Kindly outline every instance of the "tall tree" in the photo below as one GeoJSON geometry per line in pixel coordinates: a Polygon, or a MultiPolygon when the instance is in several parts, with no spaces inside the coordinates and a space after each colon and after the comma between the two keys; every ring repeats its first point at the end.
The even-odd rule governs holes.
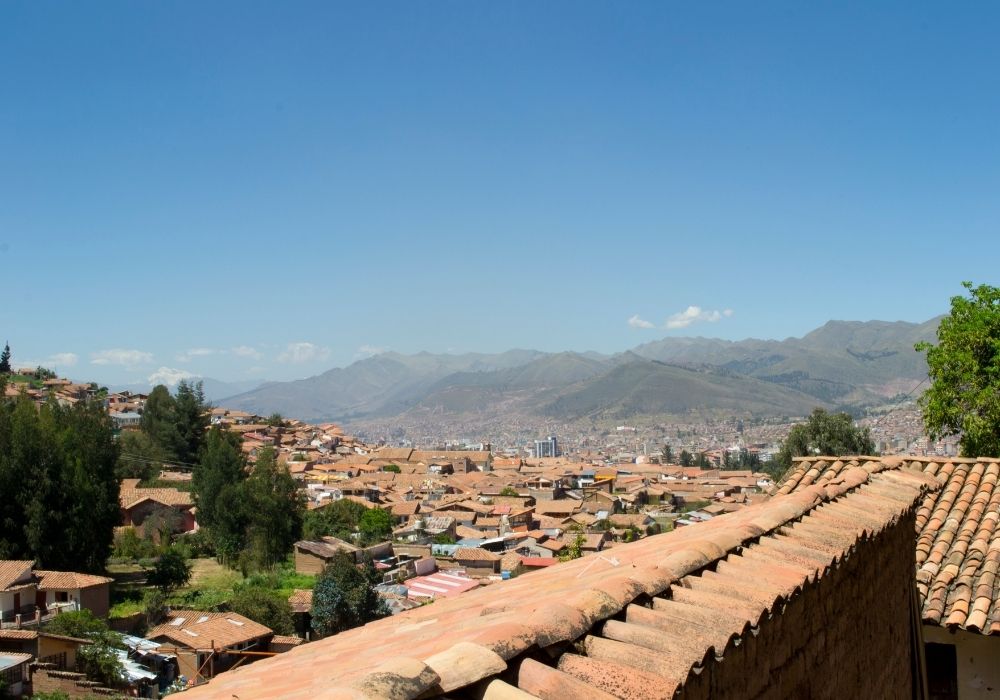
{"type": "Polygon", "coordinates": [[[168,459],[167,453],[155,440],[141,430],[126,430],[121,433],[118,440],[120,451],[117,468],[118,478],[137,478],[147,481],[157,478],[164,462],[168,459]]]}
{"type": "Polygon", "coordinates": [[[251,475],[243,485],[248,512],[247,530],[245,539],[247,547],[246,554],[248,568],[266,569],[281,561],[287,556],[296,540],[301,536],[304,505],[296,484],[285,465],[278,464],[274,450],[266,447],[259,453],[251,475]]]}
{"type": "Polygon", "coordinates": [[[2,352],[0,352],[0,374],[9,374],[12,370],[10,362],[11,354],[9,343],[6,343],[2,352]]]}
{"type": "Polygon", "coordinates": [[[376,507],[366,510],[359,523],[359,529],[362,539],[365,544],[372,544],[384,541],[392,536],[392,517],[389,511],[385,509],[376,507]]]}
{"type": "Polygon", "coordinates": [[[176,456],[180,462],[196,463],[210,422],[209,407],[205,399],[202,382],[190,383],[182,380],[178,385],[174,399],[174,413],[177,433],[176,456]]]}
{"type": "Polygon", "coordinates": [[[357,530],[361,519],[368,510],[364,505],[348,499],[341,499],[318,509],[307,511],[304,516],[303,529],[303,537],[312,540],[317,540],[324,536],[333,536],[350,542],[357,530]]]}
{"type": "Polygon", "coordinates": [[[925,428],[932,439],[959,434],[961,455],[968,457],[1000,457],[1000,323],[1000,289],[986,285],[973,286],[971,282],[963,282],[970,296],[956,296],[951,299],[951,312],[941,320],[937,333],[938,344],[918,343],[916,350],[926,352],[931,384],[920,398],[925,428]]]}
{"type": "Polygon", "coordinates": [[[791,466],[793,457],[812,455],[826,455],[831,456],[869,454],[874,453],[874,445],[868,428],[856,427],[850,415],[846,413],[829,413],[822,409],[816,408],[805,423],[796,424],[791,430],[776,458],[780,465],[786,470],[791,466]]]}
{"type": "Polygon", "coordinates": [[[82,402],[66,409],[51,401],[38,408],[24,394],[14,401],[0,400],[0,510],[0,558],[34,559],[45,568],[85,571],[102,571],[111,547],[113,530],[120,517],[118,498],[119,485],[115,470],[118,454],[110,419],[98,403],[82,402]]]}
{"type": "Polygon", "coordinates": [[[246,461],[241,449],[239,436],[215,427],[209,431],[202,454],[192,473],[192,491],[197,508],[199,524],[211,530],[219,521],[224,509],[219,501],[223,490],[229,486],[237,487],[247,478],[246,461]]]}
{"type": "Polygon", "coordinates": [[[172,459],[179,459],[178,451],[181,443],[181,436],[178,429],[177,410],[176,401],[165,385],[157,385],[150,393],[144,405],[140,426],[142,431],[158,444],[163,451],[172,459]]]}
{"type": "Polygon", "coordinates": [[[361,567],[356,565],[352,556],[342,551],[334,556],[318,578],[313,592],[312,625],[314,631],[322,637],[356,627],[389,614],[388,608],[373,587],[378,581],[378,574],[369,558],[361,567]]]}

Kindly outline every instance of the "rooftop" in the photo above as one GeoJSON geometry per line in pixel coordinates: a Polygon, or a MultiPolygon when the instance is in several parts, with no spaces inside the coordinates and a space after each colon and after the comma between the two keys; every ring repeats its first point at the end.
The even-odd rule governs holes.
{"type": "Polygon", "coordinates": [[[924,623],[991,635],[1000,635],[1000,480],[1000,460],[926,457],[816,457],[798,459],[775,492],[779,494],[794,493],[817,484],[827,484],[846,471],[860,468],[872,474],[895,470],[918,470],[943,482],[943,488],[926,493],[917,512],[916,573],[924,623]]]}
{"type": "Polygon", "coordinates": [[[935,480],[911,469],[876,473],[852,467],[829,481],[686,528],[614,548],[612,557],[599,553],[441,601],[294,649],[289,653],[220,675],[209,684],[189,691],[190,700],[277,697],[289,698],[387,696],[406,698],[453,692],[486,680],[510,697],[610,697],[601,685],[610,681],[636,685],[656,683],[657,693],[667,698],[710,653],[721,656],[753,635],[751,628],[780,615],[785,604],[819,582],[858,546],[912,512],[927,490],[939,487],[935,480]],[[507,682],[515,682],[527,695],[517,693],[507,682]]]}

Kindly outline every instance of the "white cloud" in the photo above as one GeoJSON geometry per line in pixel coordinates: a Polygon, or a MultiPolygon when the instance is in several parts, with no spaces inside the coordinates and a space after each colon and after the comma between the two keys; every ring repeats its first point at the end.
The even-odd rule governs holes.
{"type": "Polygon", "coordinates": [[[153,385],[163,384],[169,386],[175,386],[182,380],[194,378],[196,375],[181,369],[170,368],[166,367],[161,367],[147,377],[147,381],[153,385]]]}
{"type": "Polygon", "coordinates": [[[250,358],[257,360],[261,359],[262,355],[258,350],[250,346],[243,345],[232,348],[231,352],[236,356],[250,358]]]}
{"type": "Polygon", "coordinates": [[[213,355],[221,351],[210,348],[193,348],[177,355],[176,358],[178,362],[188,362],[197,357],[203,357],[213,355]]]}
{"type": "Polygon", "coordinates": [[[69,352],[62,353],[56,353],[51,356],[48,359],[52,366],[61,366],[68,367],[75,366],[78,361],[78,357],[75,353],[69,352]]]}
{"type": "Polygon", "coordinates": [[[672,315],[666,321],[665,328],[670,330],[685,328],[695,323],[704,322],[712,323],[717,322],[724,317],[729,317],[733,315],[732,309],[718,310],[705,310],[698,306],[692,305],[683,311],[672,315]]]}
{"type": "Polygon", "coordinates": [[[656,327],[652,322],[647,321],[641,318],[636,314],[628,319],[628,325],[634,328],[649,329],[656,327]]]}
{"type": "Polygon", "coordinates": [[[102,365],[118,365],[126,367],[134,367],[138,365],[151,363],[153,359],[152,353],[137,350],[123,349],[109,349],[91,353],[90,358],[91,364],[102,365]]]}
{"type": "Polygon", "coordinates": [[[359,347],[355,354],[355,358],[367,358],[387,352],[388,348],[364,344],[359,347]]]}
{"type": "Polygon", "coordinates": [[[329,355],[331,351],[327,348],[318,346],[310,342],[297,342],[288,344],[285,350],[278,355],[277,360],[282,363],[291,364],[302,364],[312,362],[325,360],[329,355]]]}

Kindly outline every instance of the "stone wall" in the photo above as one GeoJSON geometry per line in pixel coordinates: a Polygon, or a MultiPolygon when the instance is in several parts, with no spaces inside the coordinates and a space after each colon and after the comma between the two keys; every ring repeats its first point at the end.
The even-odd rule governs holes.
{"type": "Polygon", "coordinates": [[[915,553],[914,542],[915,520],[912,510],[866,542],[859,542],[846,558],[786,604],[785,609],[760,625],[755,634],[745,634],[738,645],[731,642],[723,652],[689,675],[676,696],[690,700],[729,697],[752,698],[912,698],[914,694],[914,665],[915,606],[914,590],[915,553]]]}

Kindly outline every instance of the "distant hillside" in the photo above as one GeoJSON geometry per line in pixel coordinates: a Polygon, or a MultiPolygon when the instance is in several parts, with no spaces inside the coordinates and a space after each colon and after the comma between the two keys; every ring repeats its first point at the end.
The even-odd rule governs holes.
{"type": "Polygon", "coordinates": [[[939,318],[923,323],[833,321],[799,339],[731,341],[701,338],[665,338],[610,357],[592,353],[546,353],[530,350],[513,350],[498,354],[437,355],[385,353],[299,381],[270,383],[226,399],[225,405],[264,414],[275,412],[308,420],[346,420],[396,416],[414,411],[455,414],[503,412],[564,419],[599,416],[622,419],[639,415],[686,413],[692,411],[738,412],[765,415],[803,415],[816,406],[851,405],[881,401],[920,380],[926,373],[925,359],[912,348],[918,340],[934,340],[939,318]]]}

